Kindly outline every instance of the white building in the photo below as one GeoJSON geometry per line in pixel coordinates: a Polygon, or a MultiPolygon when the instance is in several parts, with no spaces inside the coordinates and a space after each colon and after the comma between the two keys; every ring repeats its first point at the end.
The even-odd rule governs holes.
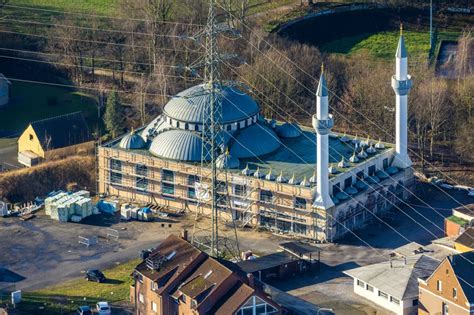
{"type": "Polygon", "coordinates": [[[388,310],[396,314],[403,315],[417,314],[418,310],[418,278],[423,278],[429,276],[436,269],[440,262],[438,260],[422,254],[401,258],[349,270],[344,273],[352,278],[354,283],[354,293],[355,293],[388,310]]]}
{"type": "Polygon", "coordinates": [[[0,73],[0,106],[4,106],[8,104],[9,100],[9,95],[10,91],[9,91],[11,83],[4,75],[0,73]]]}

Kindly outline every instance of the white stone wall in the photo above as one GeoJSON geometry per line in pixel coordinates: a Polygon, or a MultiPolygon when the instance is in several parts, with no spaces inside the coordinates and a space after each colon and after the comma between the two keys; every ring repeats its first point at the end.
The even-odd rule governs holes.
{"type": "Polygon", "coordinates": [[[379,296],[379,292],[378,288],[373,287],[373,292],[367,290],[367,283],[363,282],[364,287],[359,286],[357,283],[357,279],[354,279],[353,283],[354,289],[354,293],[367,299],[387,310],[399,315],[409,315],[417,313],[417,308],[412,307],[413,303],[412,299],[405,300],[401,300],[399,305],[391,301],[391,297],[388,293],[386,298],[379,296]]]}

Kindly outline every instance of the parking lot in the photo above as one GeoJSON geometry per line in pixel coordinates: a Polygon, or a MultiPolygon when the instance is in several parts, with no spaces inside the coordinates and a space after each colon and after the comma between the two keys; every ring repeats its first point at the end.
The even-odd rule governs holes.
{"type": "MultiPolygon", "coordinates": [[[[17,289],[32,290],[80,277],[83,271],[90,268],[103,269],[137,258],[140,250],[155,246],[170,233],[180,233],[184,227],[188,229],[192,228],[193,216],[177,219],[168,219],[158,222],[121,222],[119,217],[101,215],[90,218],[81,223],[59,223],[39,212],[35,218],[25,222],[21,221],[17,218],[0,218],[0,287],[13,284],[17,289]],[[98,243],[89,247],[78,243],[78,236],[89,237],[97,237],[98,243]],[[113,229],[119,233],[119,240],[106,237],[108,227],[113,229]]],[[[384,312],[369,302],[357,298],[352,292],[352,281],[341,272],[355,267],[386,260],[391,249],[404,245],[409,242],[377,219],[370,227],[334,244],[317,245],[323,248],[321,256],[322,264],[320,272],[306,276],[271,284],[279,289],[321,306],[333,308],[340,314],[384,314],[384,312]]],[[[429,204],[439,212],[437,213],[424,205],[417,205],[416,200],[411,201],[412,205],[400,207],[406,214],[396,208],[383,219],[407,239],[435,249],[439,258],[450,252],[430,243],[435,238],[429,231],[441,238],[444,218],[451,214],[450,209],[458,204],[433,188],[424,191],[423,200],[429,200],[429,204]]],[[[279,244],[284,239],[266,232],[250,230],[238,231],[241,250],[251,249],[258,254],[268,253],[277,250],[279,244]]],[[[459,192],[449,192],[458,200],[464,203],[474,202],[474,198],[459,192]]]]}

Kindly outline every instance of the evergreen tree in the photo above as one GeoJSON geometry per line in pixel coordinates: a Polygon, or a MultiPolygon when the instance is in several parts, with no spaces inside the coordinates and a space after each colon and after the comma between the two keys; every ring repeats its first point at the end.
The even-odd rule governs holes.
{"type": "Polygon", "coordinates": [[[106,109],[104,117],[104,121],[106,129],[114,138],[117,136],[121,128],[122,123],[121,114],[121,106],[118,95],[117,91],[111,91],[107,98],[106,109]]]}

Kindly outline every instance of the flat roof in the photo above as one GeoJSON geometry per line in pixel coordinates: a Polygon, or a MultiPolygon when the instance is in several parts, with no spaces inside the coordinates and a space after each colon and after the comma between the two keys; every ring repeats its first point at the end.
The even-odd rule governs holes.
{"type": "Polygon", "coordinates": [[[290,242],[287,242],[279,244],[279,247],[285,250],[300,256],[307,254],[316,253],[321,251],[321,249],[315,246],[299,241],[294,241],[290,242]]]}
{"type": "Polygon", "coordinates": [[[237,264],[243,271],[247,273],[251,273],[272,268],[276,267],[299,260],[299,259],[292,255],[286,252],[282,251],[283,252],[278,252],[263,256],[257,258],[239,262],[237,264]]]}

